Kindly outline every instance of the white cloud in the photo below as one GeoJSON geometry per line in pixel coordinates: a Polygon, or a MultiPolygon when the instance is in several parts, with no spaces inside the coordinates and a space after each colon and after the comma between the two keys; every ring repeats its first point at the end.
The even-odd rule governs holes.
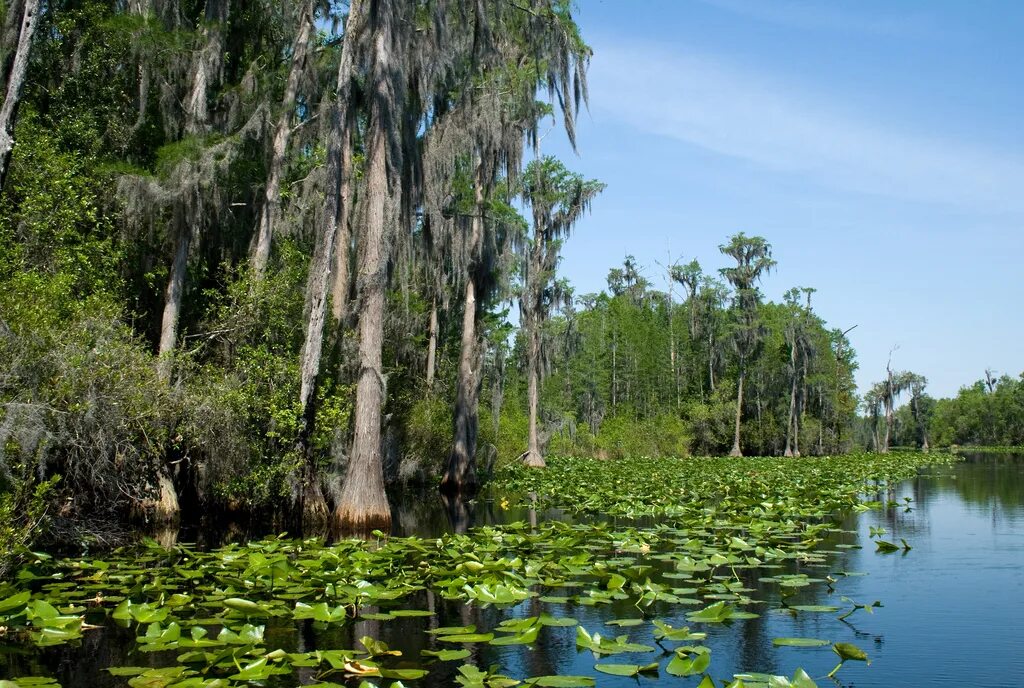
{"type": "Polygon", "coordinates": [[[845,11],[842,2],[813,2],[786,0],[699,0],[703,3],[734,14],[778,25],[806,29],[862,33],[886,36],[903,36],[930,32],[927,20],[920,16],[902,16],[873,13],[845,11]]]}
{"type": "Polygon", "coordinates": [[[669,137],[769,169],[805,176],[810,182],[844,190],[999,213],[1024,211],[1024,164],[1018,156],[983,149],[966,143],[902,131],[898,125],[888,122],[884,112],[852,113],[835,110],[833,97],[804,91],[752,69],[732,67],[712,58],[660,49],[652,45],[600,42],[589,74],[594,116],[609,114],[643,131],[669,137]]]}

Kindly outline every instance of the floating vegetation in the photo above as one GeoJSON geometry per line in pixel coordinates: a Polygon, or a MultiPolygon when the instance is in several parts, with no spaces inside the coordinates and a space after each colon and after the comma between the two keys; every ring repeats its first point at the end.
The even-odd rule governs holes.
{"type": "MultiPolygon", "coordinates": [[[[629,524],[545,522],[533,529],[524,522],[428,539],[415,537],[325,542],[279,537],[202,552],[184,544],[167,549],[151,541],[98,558],[55,559],[42,554],[20,569],[12,583],[0,585],[0,647],[63,645],[116,626],[132,634],[135,653],[153,659],[144,666],[111,666],[107,670],[134,688],[189,688],[201,686],[294,685],[296,672],[319,685],[385,686],[425,679],[442,663],[462,662],[452,680],[463,686],[590,686],[596,679],[586,676],[510,676],[503,666],[476,666],[480,646],[531,646],[551,634],[571,634],[579,652],[592,653],[595,676],[667,675],[697,678],[703,688],[714,686],[712,645],[705,645],[709,630],[777,611],[793,615],[840,614],[838,605],[789,605],[790,597],[806,587],[830,591],[855,572],[827,571],[828,552],[817,547],[837,526],[829,516],[861,503],[862,496],[913,474],[925,460],[942,457],[913,454],[812,459],[728,459],[616,461],[552,460],[547,471],[506,470],[499,480],[513,495],[530,489],[541,503],[628,516],[659,515],[658,522],[629,524]],[[352,636],[354,647],[298,650],[279,642],[279,629],[309,624],[324,630],[418,619],[423,618],[423,650],[408,655],[372,635],[352,636]],[[604,633],[564,613],[565,608],[629,604],[635,613],[608,621],[604,633]],[[447,602],[463,607],[494,608],[488,627],[472,624],[439,626],[437,608],[447,602]],[[782,608],[766,608],[764,588],[775,589],[782,608]],[[672,626],[670,618],[687,620],[687,626],[672,626]]],[[[843,662],[868,659],[854,644],[814,638],[775,638],[775,646],[832,649],[843,662]]],[[[791,678],[738,674],[728,685],[814,686],[813,680],[800,670],[791,678]]],[[[880,602],[865,605],[842,598],[851,607],[837,618],[881,606],[880,602]]],[[[35,677],[17,680],[19,685],[56,685],[35,677]]]]}

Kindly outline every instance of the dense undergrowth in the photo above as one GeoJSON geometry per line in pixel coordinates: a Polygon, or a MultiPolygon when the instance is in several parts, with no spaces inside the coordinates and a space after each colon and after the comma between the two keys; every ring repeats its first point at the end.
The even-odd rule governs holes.
{"type": "MultiPolygon", "coordinates": [[[[14,582],[0,586],[0,646],[17,649],[81,643],[118,626],[137,638],[134,648],[153,660],[142,666],[110,666],[109,670],[136,688],[247,685],[251,680],[289,686],[296,673],[330,686],[366,681],[425,679],[434,685],[493,686],[595,686],[594,676],[507,676],[507,668],[479,666],[482,647],[535,644],[542,635],[574,634],[577,650],[593,653],[595,674],[691,676],[703,686],[814,686],[816,681],[800,670],[790,679],[745,673],[719,683],[705,626],[736,623],[765,614],[845,616],[875,605],[801,597],[812,592],[831,595],[846,574],[833,573],[819,544],[837,530],[834,511],[897,507],[885,502],[885,486],[913,475],[924,464],[959,460],[950,454],[892,454],[810,459],[700,459],[608,461],[556,459],[545,472],[513,468],[499,470],[495,481],[508,490],[536,492],[538,501],[595,513],[660,516],[657,525],[617,527],[603,521],[486,527],[430,539],[416,537],[338,541],[271,539],[202,552],[183,544],[167,549],[152,542],[95,558],[54,559],[40,555],[19,570],[14,582]],[[614,632],[578,624],[571,610],[604,604],[616,620],[614,632]],[[300,645],[299,629],[310,623],[334,639],[329,650],[300,645]],[[621,664],[609,659],[620,653],[639,663],[621,664]]],[[[841,661],[867,658],[859,648],[844,641],[837,623],[834,638],[778,638],[776,644],[831,648],[841,661]]],[[[0,665],[9,675],[23,674],[26,666],[11,658],[0,665]]],[[[880,552],[895,547],[879,541],[880,552]]]]}

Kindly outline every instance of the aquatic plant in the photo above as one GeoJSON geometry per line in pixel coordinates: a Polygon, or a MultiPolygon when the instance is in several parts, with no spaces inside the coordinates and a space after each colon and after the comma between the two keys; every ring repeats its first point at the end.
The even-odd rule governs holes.
{"type": "MultiPolygon", "coordinates": [[[[411,681],[428,676],[437,664],[471,659],[479,646],[531,646],[547,634],[574,633],[578,650],[593,653],[596,673],[623,676],[658,673],[700,677],[702,687],[717,685],[707,673],[714,659],[701,628],[736,623],[773,611],[753,596],[755,584],[779,591],[780,611],[791,615],[840,612],[840,606],[788,604],[793,591],[816,586],[829,592],[852,572],[827,572],[829,554],[817,545],[838,527],[827,515],[855,504],[859,494],[914,472],[924,456],[894,454],[840,459],[627,461],[552,460],[548,471],[503,473],[503,486],[533,489],[544,504],[576,500],[587,509],[618,514],[672,516],[651,524],[567,523],[552,520],[534,528],[522,522],[433,538],[410,537],[339,541],[293,540],[282,536],[203,552],[185,544],[166,549],[152,540],[96,558],[54,558],[39,553],[18,571],[14,582],[0,585],[0,646],[50,646],[76,642],[113,624],[133,631],[137,652],[154,653],[148,666],[111,666],[108,670],[137,688],[244,685],[299,671],[329,686],[352,681],[411,681]],[[326,628],[423,616],[428,647],[414,658],[366,634],[355,648],[291,651],[276,644],[280,629],[300,623],[326,628]],[[631,602],[637,615],[608,622],[633,633],[604,633],[561,613],[567,605],[597,606],[631,602]],[[436,625],[437,605],[430,598],[500,610],[491,627],[436,625]],[[691,626],[674,628],[664,617],[679,608],[691,626]],[[621,654],[645,658],[618,663],[605,658],[621,654]],[[808,576],[807,567],[822,569],[821,576],[808,576]]],[[[516,678],[468,663],[461,666],[456,681],[465,686],[593,686],[592,677],[537,676],[516,678]]],[[[810,648],[832,646],[843,662],[867,657],[850,644],[810,638],[776,638],[774,645],[810,648]]],[[[811,686],[814,682],[800,671],[791,680],[746,673],[730,685],[811,686]]],[[[842,598],[857,610],[874,608],[842,598]]]]}

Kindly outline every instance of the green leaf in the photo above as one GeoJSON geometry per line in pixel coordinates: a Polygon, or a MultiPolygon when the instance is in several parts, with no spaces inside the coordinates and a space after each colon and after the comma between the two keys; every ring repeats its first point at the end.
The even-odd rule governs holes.
{"type": "Polygon", "coordinates": [[[890,553],[894,552],[899,551],[900,547],[890,542],[879,539],[875,541],[876,545],[876,551],[884,553],[890,553]]]}
{"type": "Polygon", "coordinates": [[[230,610],[237,611],[247,615],[264,615],[268,613],[264,606],[252,601],[240,598],[228,598],[223,601],[223,605],[230,610]]]}
{"type": "Polygon", "coordinates": [[[466,633],[440,636],[437,639],[442,642],[457,643],[485,643],[491,641],[494,637],[494,633],[466,633]]]}
{"type": "Polygon", "coordinates": [[[773,645],[778,646],[801,647],[819,647],[829,645],[831,641],[802,637],[781,637],[772,639],[773,645]]]}
{"type": "Polygon", "coordinates": [[[657,673],[659,666],[657,662],[645,665],[600,663],[595,664],[594,668],[603,673],[620,676],[635,676],[644,673],[657,673]]]}
{"type": "Polygon", "coordinates": [[[595,682],[593,678],[582,676],[575,676],[571,675],[557,676],[551,675],[527,679],[524,685],[548,688],[589,688],[595,686],[595,682]]]}
{"type": "Polygon", "coordinates": [[[470,651],[465,649],[460,649],[458,650],[421,650],[422,655],[430,657],[435,657],[441,661],[450,661],[463,659],[470,656],[470,651]]]}
{"type": "Polygon", "coordinates": [[[868,655],[857,646],[850,643],[842,642],[833,644],[833,650],[840,658],[843,661],[853,660],[858,661],[868,661],[868,655]]]}
{"type": "Polygon", "coordinates": [[[30,600],[31,594],[29,591],[23,591],[0,601],[0,614],[5,614],[13,610],[21,611],[30,600]]]}

